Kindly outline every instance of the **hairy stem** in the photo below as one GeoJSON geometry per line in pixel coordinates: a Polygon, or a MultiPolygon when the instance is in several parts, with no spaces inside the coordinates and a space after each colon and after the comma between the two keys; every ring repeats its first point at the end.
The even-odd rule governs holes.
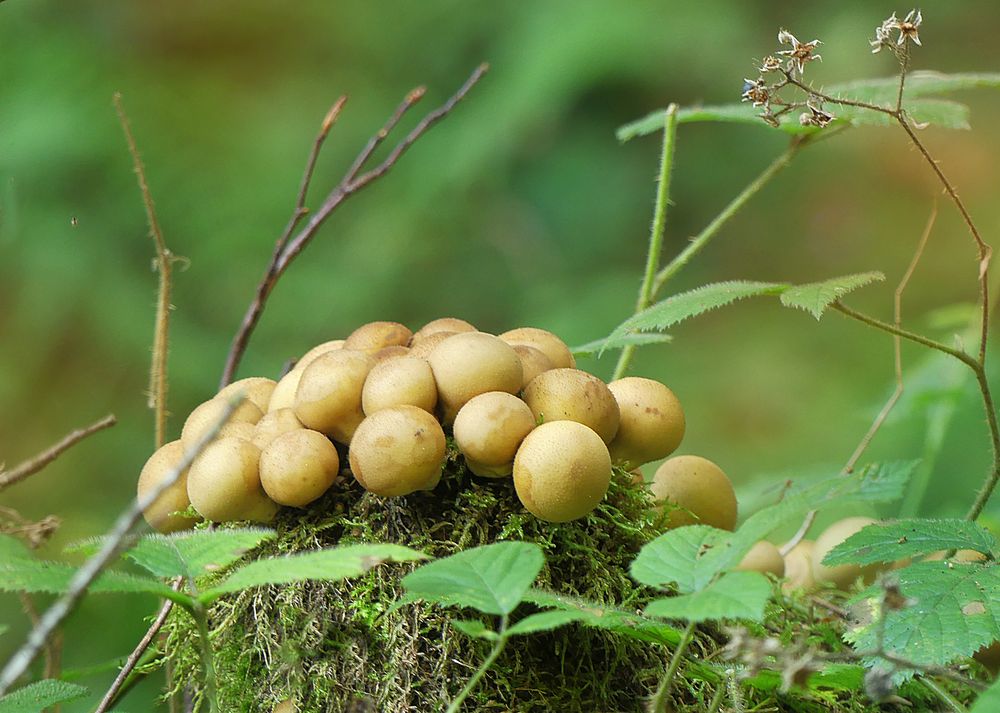
{"type": "Polygon", "coordinates": [[[508,621],[507,615],[503,615],[501,619],[497,638],[490,653],[453,701],[448,706],[446,713],[457,713],[460,709],[462,704],[481,679],[487,670],[491,667],[505,647],[507,640],[506,632],[508,621]]]}
{"type": "Polygon", "coordinates": [[[942,687],[931,679],[926,677],[920,679],[921,683],[938,697],[940,701],[944,704],[945,708],[953,713],[967,713],[967,709],[942,687]]]}
{"type": "MultiPolygon", "coordinates": [[[[635,314],[640,313],[650,305],[653,297],[653,287],[660,261],[666,217],[669,203],[670,184],[677,128],[677,104],[670,104],[665,113],[662,150],[656,195],[645,271],[636,305],[635,314]]],[[[625,375],[637,346],[630,344],[625,346],[620,355],[612,380],[616,380],[625,375]]]]}
{"type": "Polygon", "coordinates": [[[218,713],[219,709],[217,690],[217,682],[211,645],[209,637],[208,618],[207,610],[201,602],[194,600],[194,604],[189,610],[196,622],[199,630],[199,649],[203,670],[205,696],[208,700],[210,713],[218,713]]]}
{"type": "Polygon", "coordinates": [[[684,630],[670,661],[667,669],[663,676],[651,702],[650,713],[667,713],[668,698],[672,683],[687,647],[692,639],[695,625],[692,621],[684,630]]]}

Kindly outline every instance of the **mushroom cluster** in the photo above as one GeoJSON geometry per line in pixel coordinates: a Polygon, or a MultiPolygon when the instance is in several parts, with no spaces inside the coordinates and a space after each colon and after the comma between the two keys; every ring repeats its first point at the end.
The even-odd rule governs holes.
{"type": "MultiPolygon", "coordinates": [[[[147,492],[178,466],[184,453],[217,423],[234,393],[246,396],[214,441],[197,456],[178,482],[145,511],[147,522],[164,533],[192,526],[190,505],[202,518],[213,521],[270,521],[281,506],[302,508],[321,497],[347,470],[365,490],[382,497],[396,497],[436,488],[449,453],[449,437],[470,473],[483,478],[512,478],[517,497],[528,511],[547,522],[566,522],[587,516],[606,496],[614,464],[629,470],[670,455],[682,440],[686,424],[680,402],[669,388],[651,379],[628,377],[608,383],[577,368],[572,352],[560,338],[545,330],[526,326],[493,336],[460,319],[442,317],[414,332],[396,322],[373,322],[360,327],[343,340],[324,342],[305,353],[279,381],[253,376],[233,383],[193,410],[184,423],[180,439],[163,446],[150,457],[139,478],[139,493],[147,492]]],[[[726,478],[713,464],[691,457],[673,460],[671,484],[652,487],[655,495],[679,502],[670,519],[681,525],[688,510],[703,521],[732,528],[735,520],[735,497],[727,511],[726,497],[712,497],[713,514],[699,512],[700,505],[686,501],[685,464],[696,466],[695,477],[726,478]]]]}

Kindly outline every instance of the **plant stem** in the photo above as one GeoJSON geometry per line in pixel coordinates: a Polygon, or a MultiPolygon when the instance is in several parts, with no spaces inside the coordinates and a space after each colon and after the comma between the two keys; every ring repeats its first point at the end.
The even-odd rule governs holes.
{"type": "Polygon", "coordinates": [[[721,707],[722,700],[726,690],[726,682],[722,681],[717,687],[709,704],[708,713],[718,713],[721,707]]]}
{"type": "Polygon", "coordinates": [[[928,678],[922,678],[921,683],[938,697],[949,711],[953,713],[968,713],[967,709],[945,690],[935,682],[928,678]]]}
{"type": "MultiPolygon", "coordinates": [[[[665,114],[662,150],[657,190],[655,200],[645,272],[636,305],[636,315],[650,305],[653,295],[653,286],[660,261],[666,217],[669,202],[670,182],[672,171],[677,128],[677,105],[672,103],[667,108],[665,114]]],[[[612,379],[617,380],[624,375],[637,347],[631,344],[625,346],[621,353],[612,379]]]]}
{"type": "Polygon", "coordinates": [[[692,638],[695,624],[692,622],[687,625],[675,650],[665,673],[651,703],[651,713],[666,713],[669,693],[673,679],[678,669],[684,653],[692,638]]]}
{"type": "Polygon", "coordinates": [[[207,609],[200,601],[195,600],[194,605],[188,609],[197,624],[199,632],[200,646],[199,650],[203,668],[205,696],[208,700],[210,713],[218,713],[219,709],[217,693],[217,683],[209,635],[207,609]]]}
{"type": "Polygon", "coordinates": [[[453,701],[448,706],[446,713],[457,713],[460,709],[462,704],[481,679],[487,670],[491,667],[505,647],[507,640],[506,632],[508,621],[507,615],[503,615],[501,619],[497,638],[490,653],[453,701]]]}

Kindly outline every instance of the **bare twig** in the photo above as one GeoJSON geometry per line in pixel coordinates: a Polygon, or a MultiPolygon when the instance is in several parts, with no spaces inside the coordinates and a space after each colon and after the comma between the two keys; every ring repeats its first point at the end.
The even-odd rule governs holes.
{"type": "Polygon", "coordinates": [[[145,209],[150,235],[154,243],[156,254],[154,266],[159,275],[156,313],[149,382],[147,406],[154,410],[156,449],[164,444],[166,427],[168,380],[167,364],[169,348],[169,330],[173,263],[176,258],[166,246],[156,214],[154,202],[148,184],[144,168],[129,120],[122,103],[121,94],[116,92],[113,96],[113,102],[125,137],[145,209]]]}
{"type": "MultiPolygon", "coordinates": [[[[278,242],[270,262],[232,342],[220,383],[221,387],[231,382],[268,299],[278,280],[292,261],[309,244],[328,217],[344,200],[384,175],[394,166],[410,146],[456,106],[488,70],[488,64],[481,64],[470,76],[458,91],[441,106],[425,116],[410,133],[395,146],[384,161],[366,172],[358,175],[364,164],[402,118],[424,96],[424,89],[420,87],[410,92],[389,120],[367,143],[338,184],[328,195],[320,207],[294,237],[284,236],[278,242]]],[[[304,214],[304,198],[311,176],[311,168],[308,164],[300,194],[300,202],[293,215],[289,236],[304,214]]],[[[313,150],[317,154],[325,136],[340,110],[344,99],[338,101],[327,116],[313,150]]],[[[310,164],[315,160],[311,153],[310,164]]]]}
{"type": "Polygon", "coordinates": [[[132,501],[131,505],[121,514],[97,553],[89,559],[75,572],[68,585],[67,592],[52,604],[29,634],[27,641],[9,660],[0,673],[0,697],[4,694],[25,672],[53,632],[72,611],[87,591],[90,585],[116,558],[125,545],[131,530],[146,509],[177,481],[195,458],[216,437],[235,409],[245,398],[240,394],[228,402],[224,411],[218,420],[184,455],[180,462],[154,488],[132,501]]]}
{"type": "MultiPolygon", "coordinates": [[[[116,700],[126,681],[158,634],[173,607],[173,600],[166,600],[160,609],[155,619],[127,659],[121,670],[95,710],[95,713],[105,713],[116,700]]],[[[177,577],[171,585],[174,590],[178,592],[183,583],[183,578],[177,577]]]]}
{"type": "Polygon", "coordinates": [[[11,471],[0,470],[0,491],[28,477],[41,470],[56,459],[65,451],[92,434],[115,425],[116,419],[114,415],[109,415],[84,428],[73,431],[47,450],[20,464],[11,471]]]}

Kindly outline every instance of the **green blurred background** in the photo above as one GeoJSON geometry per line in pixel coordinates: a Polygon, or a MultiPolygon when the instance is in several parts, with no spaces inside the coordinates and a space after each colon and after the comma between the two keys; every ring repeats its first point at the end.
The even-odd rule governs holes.
{"type": "MultiPolygon", "coordinates": [[[[143,209],[110,97],[119,90],[132,120],[169,247],[188,260],[175,278],[170,364],[171,438],[193,406],[213,394],[229,342],[292,206],[308,147],[331,101],[344,92],[351,97],[319,163],[310,205],[316,206],[361,146],[411,87],[426,83],[429,93],[414,117],[443,101],[482,59],[493,69],[455,113],[417,144],[389,176],[343,205],[280,283],[251,344],[240,375],[276,375],[285,360],[372,319],[398,320],[415,327],[437,316],[457,315],[495,333],[522,324],[551,329],[574,345],[604,336],[630,312],[645,254],[659,144],[658,136],[618,145],[614,128],[668,103],[734,102],[754,60],[773,50],[778,26],[826,44],[807,74],[818,83],[892,74],[892,57],[870,54],[866,40],[883,16],[909,8],[859,1],[822,4],[726,1],[372,2],[127,2],[7,0],[0,7],[0,460],[14,465],[71,430],[113,411],[120,425],[80,445],[42,473],[3,494],[2,503],[35,520],[56,513],[64,523],[44,553],[55,557],[66,542],[104,532],[132,496],[137,472],[152,449],[152,414],[144,407],[156,285],[143,209]]],[[[632,371],[664,380],[684,402],[690,430],[681,450],[710,457],[732,475],[746,504],[773,496],[784,478],[842,466],[892,387],[892,340],[832,313],[820,322],[764,301],[738,305],[675,328],[673,344],[643,350],[632,371]]],[[[806,281],[857,271],[883,269],[889,281],[850,298],[851,304],[890,318],[893,287],[907,264],[939,188],[899,131],[855,130],[807,151],[769,186],[670,287],[672,292],[731,278],[806,281]]],[[[928,413],[943,438],[919,512],[955,516],[967,508],[989,460],[978,398],[963,373],[906,347],[903,362],[921,394],[906,400],[872,446],[871,458],[919,458],[926,448],[928,413]]],[[[786,140],[762,126],[688,125],[680,128],[666,250],[671,256],[782,149],[786,140]]],[[[943,339],[963,329],[963,305],[976,299],[974,249],[952,207],[943,202],[939,223],[905,301],[906,324],[943,339]]],[[[979,92],[962,98],[973,106],[973,132],[925,131],[924,138],[959,188],[987,238],[996,241],[1000,98],[979,92]]],[[[996,3],[970,2],[927,6],[914,67],[954,71],[995,71],[996,3]]],[[[88,599],[67,626],[66,667],[103,663],[130,650],[157,604],[150,598],[88,599]]],[[[16,596],[0,595],[0,660],[21,640],[26,629],[16,596]]],[[[121,709],[153,710],[158,680],[141,684],[121,709]]],[[[579,365],[607,379],[615,362],[608,356],[579,365]]],[[[100,693],[114,676],[111,669],[79,679],[100,693]]]]}

